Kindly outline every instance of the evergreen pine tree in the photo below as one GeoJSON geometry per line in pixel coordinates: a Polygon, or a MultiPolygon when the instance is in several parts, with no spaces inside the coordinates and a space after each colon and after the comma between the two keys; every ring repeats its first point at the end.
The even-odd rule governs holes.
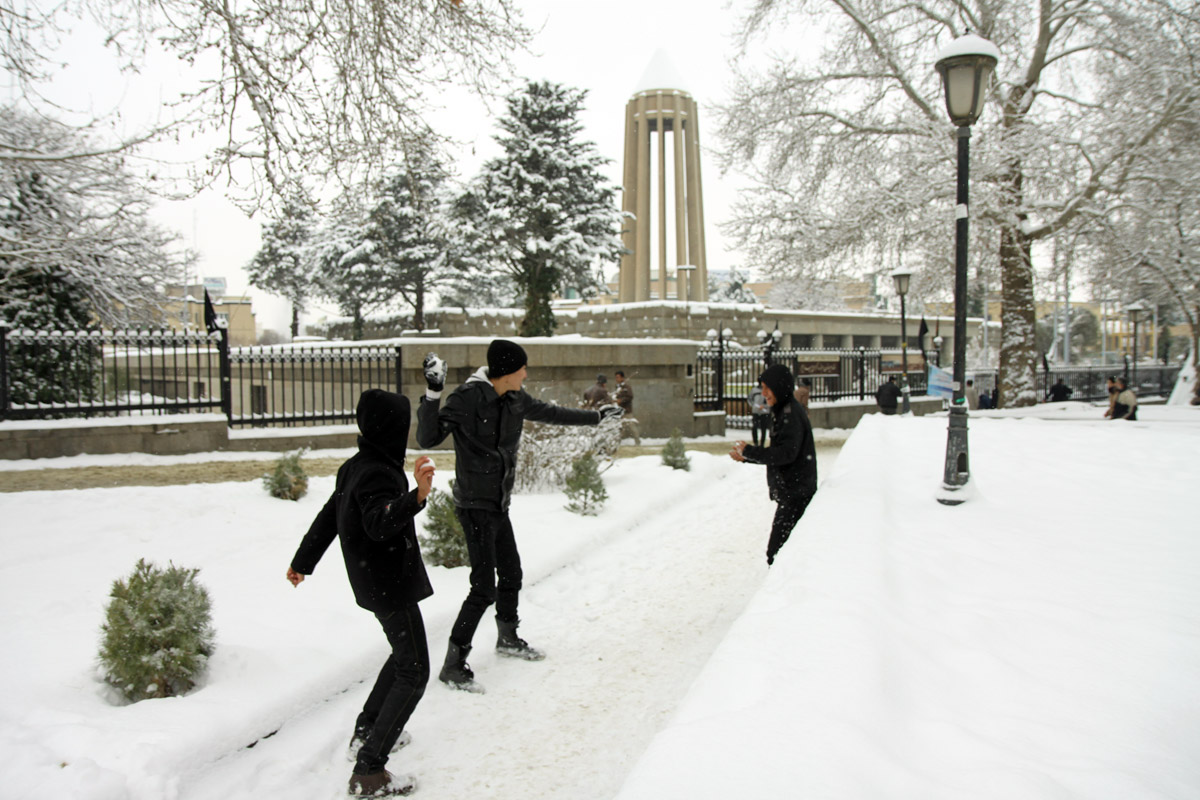
{"type": "Polygon", "coordinates": [[[165,571],[141,559],[127,579],[114,581],[104,623],[99,658],[106,680],[131,701],[180,695],[192,688],[213,650],[214,632],[211,623],[211,603],[206,590],[195,580],[199,570],[170,566],[165,571]]]}
{"type": "Polygon", "coordinates": [[[672,468],[690,471],[690,458],[687,454],[680,429],[675,428],[663,448],[661,456],[663,464],[672,468]]]}
{"type": "Polygon", "coordinates": [[[292,304],[291,334],[293,339],[299,335],[299,314],[304,309],[305,301],[314,290],[313,264],[307,250],[315,223],[313,209],[309,201],[298,193],[284,203],[275,221],[263,226],[261,247],[247,267],[248,279],[251,285],[281,296],[292,304]]]}
{"type": "Polygon", "coordinates": [[[620,218],[613,189],[599,170],[607,160],[598,155],[594,144],[577,139],[582,127],[577,119],[587,93],[547,82],[533,82],[507,99],[507,114],[498,121],[505,134],[497,137],[505,154],[488,162],[467,197],[457,200],[454,207],[478,230],[472,258],[463,255],[459,260],[484,273],[499,268],[509,273],[524,298],[525,317],[519,330],[522,336],[551,335],[555,324],[550,303],[555,292],[575,291],[590,297],[602,283],[601,266],[615,262],[621,253],[620,218]]]}
{"type": "Polygon", "coordinates": [[[276,498],[297,501],[307,493],[308,485],[308,477],[301,461],[304,449],[294,453],[282,455],[276,462],[272,471],[263,476],[263,485],[270,495],[276,498]]]}
{"type": "MultiPolygon", "coordinates": [[[[469,556],[461,524],[455,515],[453,499],[450,493],[434,490],[428,495],[424,518],[424,530],[421,539],[423,557],[431,564],[452,568],[469,564],[469,556]]],[[[452,492],[453,480],[450,484],[452,492]]]]}
{"type": "Polygon", "coordinates": [[[571,473],[567,478],[565,492],[569,501],[565,507],[574,513],[593,516],[597,515],[608,496],[595,460],[590,452],[573,461],[571,473]]]}

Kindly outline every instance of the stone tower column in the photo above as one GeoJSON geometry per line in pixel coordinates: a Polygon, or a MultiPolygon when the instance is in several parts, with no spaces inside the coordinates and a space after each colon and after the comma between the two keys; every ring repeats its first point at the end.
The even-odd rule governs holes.
{"type": "MultiPolygon", "coordinates": [[[[618,292],[618,302],[634,302],[666,298],[679,275],[678,265],[690,265],[696,268],[682,273],[689,282],[685,294],[689,301],[707,301],[707,283],[698,112],[694,98],[678,87],[681,83],[661,50],[655,57],[626,108],[622,210],[634,217],[625,219],[623,241],[628,253],[621,258],[618,292]],[[651,208],[657,212],[657,225],[652,225],[651,208]],[[668,254],[668,242],[673,239],[674,255],[668,254]],[[673,171],[673,180],[668,185],[668,165],[673,171]]],[[[676,287],[674,294],[680,300],[685,296],[683,287],[676,287]]]]}

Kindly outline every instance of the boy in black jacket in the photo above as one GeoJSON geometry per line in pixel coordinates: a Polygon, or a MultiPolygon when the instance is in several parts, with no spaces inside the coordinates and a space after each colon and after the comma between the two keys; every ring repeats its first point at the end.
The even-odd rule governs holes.
{"type": "Polygon", "coordinates": [[[435,467],[427,455],[417,460],[414,471],[416,488],[409,491],[404,464],[410,420],[410,404],[405,396],[372,388],[362,393],[357,409],[359,452],[344,463],[338,472],[335,491],[310,526],[288,568],[287,579],[296,587],[312,572],[334,538],[339,538],[348,576],[358,604],[376,615],[392,649],[356,722],[351,744],[356,760],[348,788],[356,797],[386,797],[409,794],[416,787],[412,776],[394,776],[385,769],[390,752],[399,742],[404,726],[424,693],[430,671],[427,640],[418,602],[433,594],[415,533],[414,516],[423,508],[431,487],[435,467]]]}
{"type": "Polygon", "coordinates": [[[770,498],[778,503],[767,549],[767,564],[772,565],[776,555],[803,514],[817,489],[817,467],[812,429],[804,408],[795,400],[793,375],[785,366],[777,364],[767,368],[759,378],[761,390],[771,410],[771,443],[769,447],[748,445],[743,441],[736,441],[730,455],[736,461],[767,465],[767,476],[770,498]]]}
{"type": "Polygon", "coordinates": [[[423,364],[428,388],[418,407],[417,443],[424,448],[433,448],[452,435],[456,454],[456,479],[453,490],[456,517],[462,525],[471,562],[470,589],[453,627],[439,680],[454,689],[483,692],[466,660],[474,634],[488,606],[495,604],[498,633],[497,654],[536,662],[545,655],[517,636],[519,595],[523,576],[517,545],[508,513],[515,480],[518,450],[524,420],[560,425],[598,425],[603,419],[620,419],[621,409],[613,404],[594,411],[547,404],[528,395],[521,386],[527,374],[527,353],[518,343],[498,338],[489,344],[486,364],[440,403],[446,372],[446,363],[431,352],[423,364]]]}

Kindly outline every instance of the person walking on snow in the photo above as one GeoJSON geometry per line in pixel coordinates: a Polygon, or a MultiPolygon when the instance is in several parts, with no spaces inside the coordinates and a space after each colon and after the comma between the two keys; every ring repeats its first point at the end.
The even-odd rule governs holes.
{"type": "Polygon", "coordinates": [[[751,419],[752,441],[755,446],[761,445],[766,447],[767,441],[767,433],[770,427],[770,409],[760,388],[756,386],[748,395],[747,400],[751,413],[751,419]]]}
{"type": "Polygon", "coordinates": [[[540,661],[545,654],[518,637],[518,598],[522,580],[520,558],[508,513],[524,420],[562,425],[596,425],[604,420],[621,417],[621,409],[614,405],[595,410],[566,408],[536,400],[521,388],[527,374],[527,355],[521,346],[508,340],[496,339],[489,345],[486,364],[449,395],[444,406],[440,404],[447,364],[434,353],[427,355],[423,366],[428,389],[418,408],[417,443],[423,448],[433,448],[452,435],[456,457],[456,480],[452,491],[456,516],[463,528],[471,566],[469,591],[451,631],[446,657],[438,679],[452,688],[481,692],[467,661],[474,634],[488,606],[495,604],[498,633],[496,648],[498,655],[540,661]]]}
{"type": "Polygon", "coordinates": [[[417,459],[414,470],[415,489],[409,490],[404,465],[410,421],[410,403],[405,396],[373,388],[362,393],[357,408],[359,452],[346,461],[338,471],[334,492],[318,514],[300,544],[287,571],[287,579],[297,588],[314,569],[334,538],[338,538],[356,603],[376,616],[392,649],[356,721],[350,749],[355,762],[348,789],[355,797],[389,797],[411,793],[417,784],[411,776],[395,776],[385,769],[391,750],[407,743],[403,729],[423,694],[431,671],[425,630],[418,603],[433,593],[421,556],[413,517],[424,508],[433,483],[434,465],[427,455],[417,459]]]}
{"type": "Polygon", "coordinates": [[[882,413],[886,415],[893,415],[897,413],[898,403],[902,393],[895,380],[895,376],[889,376],[887,380],[876,390],[876,396],[877,403],[882,413]]]}
{"type": "Polygon", "coordinates": [[[766,551],[768,565],[772,564],[779,550],[787,540],[817,491],[817,466],[812,428],[804,408],[794,399],[793,375],[785,366],[777,364],[767,368],[759,378],[760,388],[771,410],[771,443],[769,447],[749,445],[744,441],[736,441],[730,454],[735,461],[767,465],[768,496],[778,504],[766,551]]]}
{"type": "Polygon", "coordinates": [[[612,403],[607,387],[607,379],[605,375],[599,374],[596,378],[596,383],[584,392],[583,399],[584,401],[583,408],[595,409],[612,403]]]}

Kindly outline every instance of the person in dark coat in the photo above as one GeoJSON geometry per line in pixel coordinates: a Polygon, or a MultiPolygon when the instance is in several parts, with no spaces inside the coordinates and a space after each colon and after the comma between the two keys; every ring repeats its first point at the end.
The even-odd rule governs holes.
{"type": "Polygon", "coordinates": [[[1055,384],[1048,390],[1048,399],[1052,402],[1064,402],[1070,399],[1074,391],[1070,387],[1066,386],[1062,378],[1058,378],[1055,384]]]}
{"type": "Polygon", "coordinates": [[[596,383],[584,392],[583,398],[584,402],[583,407],[594,409],[610,404],[613,402],[607,389],[607,377],[602,374],[596,376],[596,383]]]}
{"type": "Polygon", "coordinates": [[[481,692],[466,661],[475,631],[488,606],[495,604],[498,633],[496,651],[499,655],[540,661],[545,655],[517,636],[518,598],[522,580],[520,559],[508,511],[515,479],[517,455],[524,420],[562,425],[595,425],[608,418],[621,418],[621,409],[613,404],[599,410],[577,409],[547,404],[530,396],[521,387],[527,375],[527,354],[517,343],[496,338],[488,348],[486,364],[449,395],[444,406],[440,402],[446,374],[445,362],[431,352],[424,361],[427,391],[418,408],[417,443],[424,448],[433,448],[452,435],[456,457],[456,479],[453,489],[455,514],[463,528],[471,564],[470,589],[451,631],[447,654],[438,679],[452,688],[481,692]]]}
{"type": "Polygon", "coordinates": [[[792,373],[784,366],[777,364],[767,368],[759,378],[760,388],[771,409],[771,443],[769,447],[750,445],[743,441],[736,441],[730,455],[735,461],[767,465],[768,496],[778,504],[765,555],[770,566],[817,491],[817,466],[813,433],[806,411],[795,399],[792,373]]]}
{"type": "Polygon", "coordinates": [[[394,776],[385,769],[391,750],[400,742],[403,729],[423,694],[431,671],[425,629],[418,603],[433,593],[421,555],[413,517],[423,509],[431,488],[435,465],[427,455],[417,459],[414,471],[415,489],[410,489],[403,469],[410,423],[410,404],[405,396],[372,388],[362,393],[357,409],[359,451],[339,468],[335,489],[301,541],[287,571],[287,579],[296,587],[312,573],[334,538],[338,538],[356,603],[376,615],[392,649],[357,719],[350,745],[356,759],[349,785],[351,794],[361,797],[385,797],[407,794],[416,787],[412,776],[394,776]]]}
{"type": "Polygon", "coordinates": [[[882,413],[886,415],[891,415],[896,414],[899,400],[901,396],[901,391],[895,380],[895,376],[889,376],[887,381],[880,386],[876,393],[876,397],[877,403],[882,413]]]}
{"type": "Polygon", "coordinates": [[[1116,377],[1115,382],[1117,391],[1113,401],[1111,419],[1137,421],[1137,397],[1135,392],[1129,388],[1127,380],[1122,377],[1116,377]]]}

